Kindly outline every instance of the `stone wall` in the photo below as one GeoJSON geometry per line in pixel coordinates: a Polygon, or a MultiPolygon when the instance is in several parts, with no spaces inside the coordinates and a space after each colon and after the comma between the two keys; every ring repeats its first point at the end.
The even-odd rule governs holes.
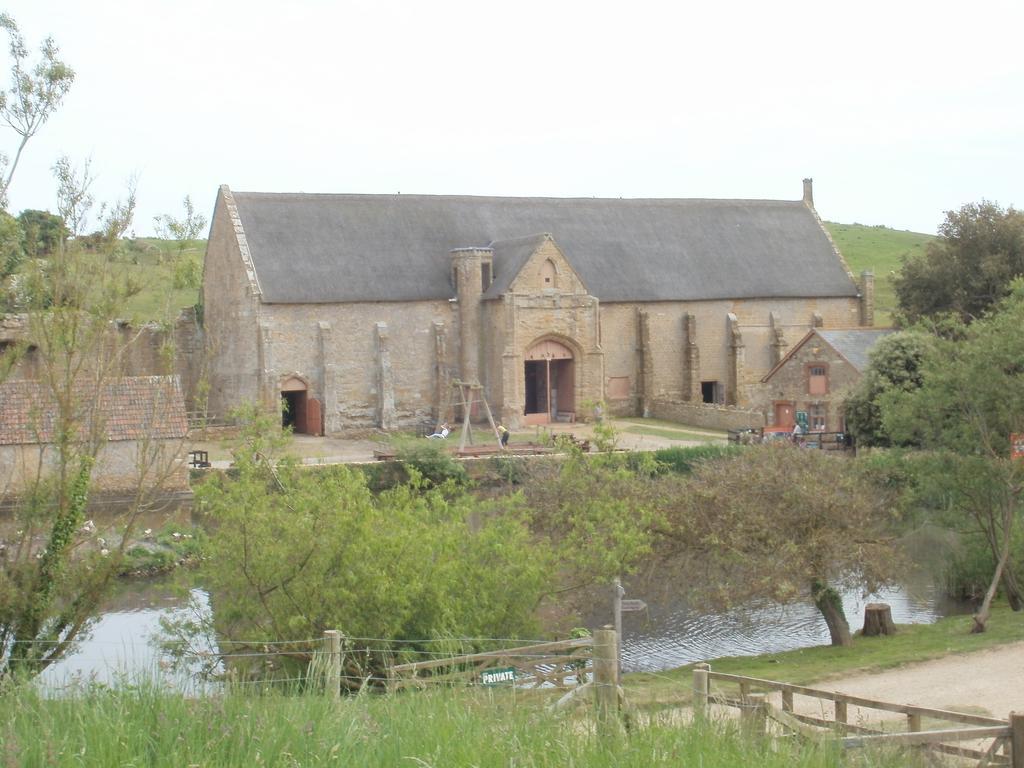
{"type": "MultiPolygon", "coordinates": [[[[138,327],[120,320],[111,325],[115,335],[112,342],[123,352],[122,365],[119,373],[126,376],[177,375],[181,383],[187,410],[195,410],[194,403],[204,369],[204,334],[194,306],[182,310],[170,327],[152,322],[138,327]]],[[[24,315],[7,315],[0,318],[0,349],[4,344],[22,342],[28,339],[28,318],[24,315]]],[[[37,379],[41,375],[40,362],[31,347],[12,373],[11,378],[37,379]]]]}
{"type": "Polygon", "coordinates": [[[686,402],[677,400],[655,399],[651,404],[649,415],[655,418],[708,429],[728,430],[749,427],[761,427],[765,425],[764,415],[759,411],[729,406],[686,402]]]}
{"type": "Polygon", "coordinates": [[[209,388],[208,405],[210,416],[223,417],[231,409],[245,402],[265,399],[260,390],[262,363],[259,346],[260,324],[259,286],[231,194],[222,187],[217,199],[204,265],[202,300],[206,370],[209,388]]]}
{"type": "Polygon", "coordinates": [[[858,326],[860,308],[857,298],[818,299],[765,299],[677,302],[601,304],[601,344],[605,366],[605,389],[628,393],[621,397],[605,396],[611,413],[642,415],[647,403],[657,400],[701,402],[700,382],[719,381],[723,401],[746,407],[756,399],[761,379],[790,346],[797,343],[812,327],[849,328],[858,326]],[[644,321],[648,331],[641,332],[644,321]]]}
{"type": "Polygon", "coordinates": [[[456,371],[459,351],[458,334],[445,331],[457,326],[457,303],[445,301],[421,302],[373,302],[327,305],[266,304],[261,307],[263,374],[272,405],[282,381],[293,376],[305,382],[309,396],[322,401],[326,433],[335,435],[375,428],[418,427],[434,420],[448,393],[439,378],[450,379],[456,371]]]}
{"type": "MultiPolygon", "coordinates": [[[[98,456],[92,475],[91,494],[124,494],[134,492],[140,484],[139,467],[143,463],[151,467],[143,482],[144,487],[158,487],[161,493],[177,493],[189,490],[188,468],[183,442],[177,439],[153,441],[142,446],[136,441],[107,442],[98,456]],[[148,462],[140,462],[140,453],[143,449],[148,462]]],[[[0,449],[0,478],[4,478],[0,491],[0,499],[6,501],[21,494],[32,481],[42,464],[44,476],[55,467],[53,448],[34,445],[2,445],[0,449]]]]}

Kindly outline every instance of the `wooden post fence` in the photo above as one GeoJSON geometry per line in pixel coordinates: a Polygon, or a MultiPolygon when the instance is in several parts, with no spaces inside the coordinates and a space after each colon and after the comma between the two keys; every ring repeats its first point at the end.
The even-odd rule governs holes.
{"type": "Polygon", "coordinates": [[[761,738],[767,734],[767,717],[769,706],[766,693],[754,693],[746,696],[741,703],[740,717],[741,729],[749,738],[761,738]]]}
{"type": "Polygon", "coordinates": [[[595,701],[600,722],[606,722],[618,715],[618,667],[617,654],[618,640],[614,629],[605,628],[595,631],[593,647],[593,660],[595,701]]]}
{"type": "Polygon", "coordinates": [[[694,712],[696,718],[704,718],[707,712],[709,692],[710,692],[708,675],[710,667],[707,663],[699,663],[695,665],[693,672],[693,690],[694,712]]]}
{"type": "Polygon", "coordinates": [[[1011,748],[1011,768],[1024,768],[1024,713],[1011,712],[1009,720],[1011,729],[1010,750],[1011,748]]]}
{"type": "Polygon", "coordinates": [[[341,641],[341,633],[337,630],[325,630],[324,635],[324,651],[327,662],[327,670],[325,682],[325,693],[328,698],[340,698],[340,691],[342,664],[341,641]]]}
{"type": "Polygon", "coordinates": [[[1011,713],[1008,721],[992,717],[876,700],[803,686],[744,676],[713,672],[703,663],[694,668],[694,718],[702,716],[711,704],[740,708],[741,728],[752,735],[766,733],[766,719],[773,719],[786,730],[800,737],[815,740],[835,738],[843,749],[877,746],[917,747],[976,761],[978,768],[1001,765],[1011,768],[1024,768],[1024,713],[1011,713]],[[899,714],[906,718],[907,731],[894,733],[871,727],[860,719],[850,722],[849,705],[866,709],[899,714]],[[799,713],[794,707],[794,696],[809,697],[819,702],[830,701],[834,704],[834,718],[799,713]],[[740,696],[713,694],[710,689],[712,682],[736,685],[740,696]],[[766,691],[781,692],[782,709],[774,709],[766,699],[766,691]],[[947,722],[958,726],[923,729],[923,718],[947,722]],[[986,749],[978,749],[977,742],[991,740],[986,749]]]}

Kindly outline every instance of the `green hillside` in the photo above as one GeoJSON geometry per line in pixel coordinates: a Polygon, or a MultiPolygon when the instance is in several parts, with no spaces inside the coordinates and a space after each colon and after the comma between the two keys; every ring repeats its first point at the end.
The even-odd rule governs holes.
{"type": "Polygon", "coordinates": [[[896,300],[892,285],[893,274],[899,271],[904,256],[913,253],[922,252],[926,246],[936,236],[895,230],[880,226],[826,222],[825,225],[854,274],[859,275],[862,270],[872,270],[876,278],[875,324],[881,326],[889,325],[896,300]]]}

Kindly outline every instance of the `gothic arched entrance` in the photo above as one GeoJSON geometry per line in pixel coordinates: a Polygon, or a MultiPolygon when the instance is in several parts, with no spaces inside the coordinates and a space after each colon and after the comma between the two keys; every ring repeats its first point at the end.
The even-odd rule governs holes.
{"type": "Polygon", "coordinates": [[[575,418],[575,369],[573,352],[566,345],[551,339],[538,342],[528,349],[524,357],[525,395],[524,424],[542,424],[562,420],[569,421],[575,418]]]}

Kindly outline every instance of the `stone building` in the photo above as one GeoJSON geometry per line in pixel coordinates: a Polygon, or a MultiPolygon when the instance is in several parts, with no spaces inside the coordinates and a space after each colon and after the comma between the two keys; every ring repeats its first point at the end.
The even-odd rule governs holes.
{"type": "MultiPolygon", "coordinates": [[[[184,491],[189,487],[184,445],[188,429],[180,381],[175,375],[114,378],[93,389],[83,382],[75,391],[81,441],[95,438],[101,445],[92,474],[91,492],[112,495],[137,492],[140,488],[161,493],[184,491]]],[[[46,474],[54,465],[53,441],[54,437],[56,406],[53,393],[41,382],[27,379],[0,382],[0,504],[18,496],[35,481],[37,474],[46,474]]]]}
{"type": "Polygon", "coordinates": [[[894,331],[890,329],[829,329],[815,328],[804,336],[762,379],[763,387],[755,392],[751,406],[764,412],[766,423],[780,427],[793,428],[797,411],[806,412],[810,431],[846,432],[841,404],[849,390],[859,381],[869,362],[869,352],[880,339],[894,331]]]}
{"type": "Polygon", "coordinates": [[[217,417],[245,400],[288,404],[286,419],[300,432],[331,434],[425,424],[445,415],[452,380],[477,381],[495,414],[511,426],[575,418],[600,400],[611,413],[661,415],[720,426],[749,423],[758,415],[749,409],[762,378],[811,327],[848,328],[872,323],[872,285],[869,275],[858,285],[815,213],[808,179],[801,200],[573,199],[393,195],[271,194],[218,190],[205,264],[203,298],[210,410],[217,417]]]}

